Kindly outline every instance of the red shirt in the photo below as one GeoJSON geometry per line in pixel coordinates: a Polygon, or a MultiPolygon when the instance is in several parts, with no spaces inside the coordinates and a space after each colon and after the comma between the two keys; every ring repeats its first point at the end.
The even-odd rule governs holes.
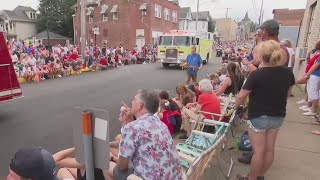
{"type": "MultiPolygon", "coordinates": [[[[201,105],[202,105],[202,107],[201,111],[210,112],[210,113],[221,114],[220,103],[220,101],[218,97],[213,93],[202,93],[198,98],[198,104],[201,105]]],[[[208,114],[204,114],[203,112],[204,117],[208,119],[212,119],[212,116],[208,114]]],[[[219,120],[219,116],[214,116],[215,121],[216,120],[219,120]]]]}
{"type": "Polygon", "coordinates": [[[77,57],[77,55],[73,53],[70,55],[70,60],[75,61],[76,61],[77,57]]]}
{"type": "Polygon", "coordinates": [[[135,55],[137,53],[135,49],[131,50],[131,55],[135,55]]]}
{"type": "Polygon", "coordinates": [[[163,118],[161,120],[165,125],[166,123],[166,127],[167,125],[169,132],[170,130],[170,134],[173,134],[174,132],[174,128],[172,124],[170,124],[168,119],[169,117],[169,111],[165,110],[163,112],[163,118]]]}
{"type": "Polygon", "coordinates": [[[320,56],[320,53],[318,53],[315,55],[310,59],[308,65],[307,63],[306,71],[304,72],[308,73],[308,72],[311,68],[315,62],[320,56]]]}
{"type": "Polygon", "coordinates": [[[102,58],[104,57],[100,58],[100,64],[103,65],[108,65],[108,63],[106,59],[107,58],[102,58]]]}

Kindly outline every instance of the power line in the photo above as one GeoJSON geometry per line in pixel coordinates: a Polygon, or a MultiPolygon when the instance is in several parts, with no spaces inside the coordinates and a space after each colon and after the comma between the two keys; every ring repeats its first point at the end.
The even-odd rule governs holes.
{"type": "Polygon", "coordinates": [[[253,9],[256,16],[257,17],[258,17],[258,13],[257,12],[255,0],[252,0],[253,9]]]}

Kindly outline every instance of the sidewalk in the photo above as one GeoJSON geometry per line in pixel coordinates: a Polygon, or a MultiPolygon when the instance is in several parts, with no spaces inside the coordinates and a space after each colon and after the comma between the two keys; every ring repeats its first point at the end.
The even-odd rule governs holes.
{"type": "MultiPolygon", "coordinates": [[[[300,106],[295,103],[303,98],[303,94],[297,87],[294,90],[295,97],[289,98],[287,108],[287,116],[281,130],[280,130],[276,144],[275,155],[275,159],[271,168],[267,173],[265,177],[266,180],[311,180],[320,179],[320,136],[313,135],[310,131],[316,129],[320,129],[320,126],[316,126],[311,124],[314,118],[305,116],[302,115],[302,111],[297,108],[300,106]]],[[[205,170],[204,176],[200,179],[207,180],[215,180],[213,179],[221,180],[225,179],[219,167],[217,159],[216,158],[209,168],[205,170]]],[[[232,152],[234,161],[234,167],[232,171],[230,179],[235,179],[236,174],[246,174],[249,169],[249,165],[242,164],[237,161],[238,155],[243,153],[241,151],[237,152],[230,150],[232,152]]],[[[229,162],[225,152],[222,152],[219,157],[219,161],[226,173],[227,171],[229,162]]],[[[235,136],[239,137],[246,128],[244,124],[241,124],[235,136]]],[[[233,147],[233,142],[229,142],[229,147],[233,147]]]]}

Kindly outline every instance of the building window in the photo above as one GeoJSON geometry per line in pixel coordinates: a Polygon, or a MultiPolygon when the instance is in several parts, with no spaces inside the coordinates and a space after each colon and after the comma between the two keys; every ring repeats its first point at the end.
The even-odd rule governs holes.
{"type": "Polygon", "coordinates": [[[93,7],[89,7],[86,15],[88,16],[88,22],[91,23],[93,22],[93,14],[94,8],[93,7]]]}
{"type": "Polygon", "coordinates": [[[114,5],[111,10],[110,12],[113,14],[113,20],[118,20],[118,5],[114,5]]]}
{"type": "Polygon", "coordinates": [[[177,22],[177,13],[178,12],[174,11],[172,13],[172,22],[178,23],[177,22]]]}
{"type": "Polygon", "coordinates": [[[36,13],[32,12],[30,12],[29,17],[30,15],[30,19],[36,19],[36,13]]]}
{"type": "Polygon", "coordinates": [[[102,20],[104,21],[108,21],[108,14],[107,13],[103,13],[102,16],[102,20]]]}
{"type": "Polygon", "coordinates": [[[162,6],[155,4],[155,17],[160,18],[161,18],[161,16],[162,6]]]}
{"type": "Polygon", "coordinates": [[[113,13],[113,20],[118,20],[118,13],[113,13]]]}
{"type": "Polygon", "coordinates": [[[206,25],[206,23],[204,22],[202,22],[202,29],[205,29],[206,25]]]}
{"type": "Polygon", "coordinates": [[[170,19],[170,10],[166,8],[164,10],[164,16],[165,20],[169,21],[170,19]]]}
{"type": "Polygon", "coordinates": [[[309,39],[310,41],[310,36],[312,31],[312,27],[314,19],[314,15],[315,9],[317,5],[317,2],[316,2],[310,6],[310,10],[309,11],[310,15],[309,19],[308,23],[309,22],[307,29],[306,41],[305,42],[305,47],[308,47],[309,39]]]}
{"type": "Polygon", "coordinates": [[[92,14],[90,15],[89,15],[88,19],[89,23],[92,23],[93,21],[93,14],[92,14]]]}
{"type": "Polygon", "coordinates": [[[104,4],[104,5],[101,6],[101,9],[100,14],[102,14],[102,21],[108,21],[108,14],[107,9],[108,11],[108,6],[104,4]]]}

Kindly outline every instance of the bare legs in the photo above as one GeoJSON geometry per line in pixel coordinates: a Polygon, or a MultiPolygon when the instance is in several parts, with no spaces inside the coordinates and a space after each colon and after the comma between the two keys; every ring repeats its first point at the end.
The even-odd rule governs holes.
{"type": "Polygon", "coordinates": [[[252,144],[254,153],[252,158],[249,175],[249,180],[254,180],[259,176],[264,176],[264,175],[272,165],[274,158],[274,148],[277,136],[279,130],[277,129],[272,129],[258,133],[249,128],[249,133],[251,144],[252,144]]]}

